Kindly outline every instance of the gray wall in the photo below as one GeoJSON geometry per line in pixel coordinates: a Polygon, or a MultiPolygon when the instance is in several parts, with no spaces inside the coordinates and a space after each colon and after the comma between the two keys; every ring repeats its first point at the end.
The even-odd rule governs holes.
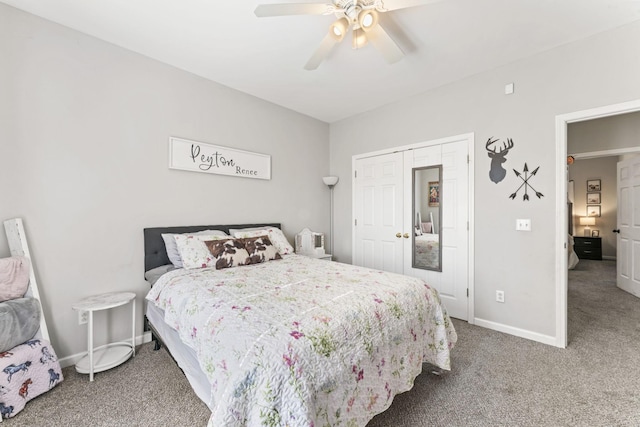
{"type": "Polygon", "coordinates": [[[621,149],[640,146],[640,112],[635,112],[615,116],[581,122],[573,123],[568,126],[568,141],[567,145],[568,149],[568,153],[585,153],[597,151],[601,151],[605,149],[621,149]]]}
{"type": "Polygon", "coordinates": [[[556,161],[555,119],[557,115],[640,98],[640,23],[636,23],[556,48],[538,55],[336,123],[331,125],[331,173],[344,178],[335,190],[336,219],[335,253],[340,261],[351,262],[351,179],[351,159],[353,155],[470,132],[475,132],[475,213],[475,315],[477,319],[552,337],[556,336],[555,231],[556,181],[556,161]],[[509,173],[498,185],[489,180],[489,162],[484,145],[489,137],[512,138],[515,143],[504,164],[509,173]],[[509,199],[508,195],[516,189],[520,182],[511,169],[522,170],[525,161],[530,168],[541,167],[532,183],[545,197],[527,202],[509,199]],[[533,226],[530,233],[516,232],[515,221],[519,218],[530,218],[533,226]],[[495,290],[504,290],[507,303],[495,303],[495,290]],[[504,95],[504,84],[515,82],[515,95],[504,95]]]}
{"type": "Polygon", "coordinates": [[[616,257],[616,234],[611,231],[617,227],[617,192],[616,171],[618,155],[593,159],[577,159],[569,168],[569,179],[574,181],[575,194],[574,201],[574,223],[576,227],[575,236],[584,236],[584,226],[579,226],[579,218],[586,216],[586,209],[587,179],[601,179],[601,217],[596,217],[596,225],[588,228],[599,230],[602,241],[602,249],[603,257],[612,259],[616,257]]]}
{"type": "MultiPolygon", "coordinates": [[[[39,278],[49,329],[59,358],[86,351],[85,326],[79,326],[71,305],[83,296],[112,291],[135,291],[138,296],[138,313],[142,313],[142,301],[148,287],[143,278],[143,228],[153,226],[239,223],[246,222],[280,222],[290,238],[304,227],[329,233],[329,191],[320,179],[329,173],[329,125],[320,122],[17,10],[0,3],[0,220],[23,217],[39,278]],[[168,136],[175,136],[272,155],[272,179],[268,181],[168,170],[168,136]]],[[[131,334],[124,311],[114,311],[107,319],[97,318],[96,345],[131,334]]],[[[5,234],[0,231],[0,257],[9,255],[5,234]]],[[[138,335],[142,332],[142,314],[138,316],[138,335]]]]}

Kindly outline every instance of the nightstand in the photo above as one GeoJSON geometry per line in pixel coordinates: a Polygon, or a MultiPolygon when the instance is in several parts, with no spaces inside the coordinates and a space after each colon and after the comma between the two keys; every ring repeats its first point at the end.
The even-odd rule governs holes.
{"type": "Polygon", "coordinates": [[[579,259],[602,260],[602,246],[600,237],[586,237],[574,236],[574,249],[579,259]]]}
{"type": "Polygon", "coordinates": [[[83,374],[89,374],[90,381],[94,381],[94,373],[105,371],[121,364],[133,356],[135,356],[135,300],[136,294],[131,292],[114,292],[85,298],[72,305],[72,308],[77,311],[86,311],[88,314],[87,337],[88,335],[88,353],[76,365],[76,371],[83,374]],[[125,341],[108,344],[100,347],[94,348],[93,339],[93,315],[95,311],[105,310],[121,306],[128,303],[132,303],[132,335],[131,342],[125,341]]]}
{"type": "Polygon", "coordinates": [[[298,253],[301,255],[316,259],[318,259],[332,261],[332,254],[326,254],[326,253],[322,255],[309,254],[303,253],[298,253]]]}

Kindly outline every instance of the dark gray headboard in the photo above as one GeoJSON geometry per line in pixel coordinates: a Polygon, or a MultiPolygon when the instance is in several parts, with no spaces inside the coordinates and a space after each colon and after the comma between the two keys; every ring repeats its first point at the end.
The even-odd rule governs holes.
{"type": "Polygon", "coordinates": [[[239,229],[253,227],[267,226],[281,228],[280,223],[269,223],[267,224],[248,224],[226,225],[179,226],[175,227],[157,227],[144,229],[145,272],[157,267],[170,264],[166,251],[165,245],[163,240],[161,234],[166,233],[177,233],[175,234],[194,232],[205,230],[220,230],[229,233],[229,229],[239,229]]]}

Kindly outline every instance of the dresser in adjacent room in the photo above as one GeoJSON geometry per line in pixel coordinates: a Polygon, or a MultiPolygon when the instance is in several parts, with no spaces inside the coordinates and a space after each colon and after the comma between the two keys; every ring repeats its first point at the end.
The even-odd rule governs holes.
{"type": "Polygon", "coordinates": [[[602,260],[602,246],[600,237],[586,237],[574,236],[574,249],[579,259],[583,259],[602,260]]]}

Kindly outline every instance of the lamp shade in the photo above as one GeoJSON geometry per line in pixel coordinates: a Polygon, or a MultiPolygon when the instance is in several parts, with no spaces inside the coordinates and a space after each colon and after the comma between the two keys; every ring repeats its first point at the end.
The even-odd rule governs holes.
{"type": "Polygon", "coordinates": [[[334,22],[330,27],[330,33],[333,38],[336,42],[341,42],[345,35],[347,31],[349,24],[348,20],[345,18],[341,18],[334,22]]]}
{"type": "Polygon", "coordinates": [[[596,222],[595,217],[580,217],[579,221],[580,225],[585,226],[591,226],[596,224],[596,222]]]}
{"type": "Polygon", "coordinates": [[[368,9],[370,10],[365,10],[361,11],[358,17],[358,23],[361,29],[367,32],[369,31],[378,24],[378,15],[377,11],[373,9],[368,9]]]}
{"type": "Polygon", "coordinates": [[[334,186],[338,183],[339,179],[337,176],[325,176],[327,177],[323,177],[323,180],[324,184],[330,187],[334,186]]]}

